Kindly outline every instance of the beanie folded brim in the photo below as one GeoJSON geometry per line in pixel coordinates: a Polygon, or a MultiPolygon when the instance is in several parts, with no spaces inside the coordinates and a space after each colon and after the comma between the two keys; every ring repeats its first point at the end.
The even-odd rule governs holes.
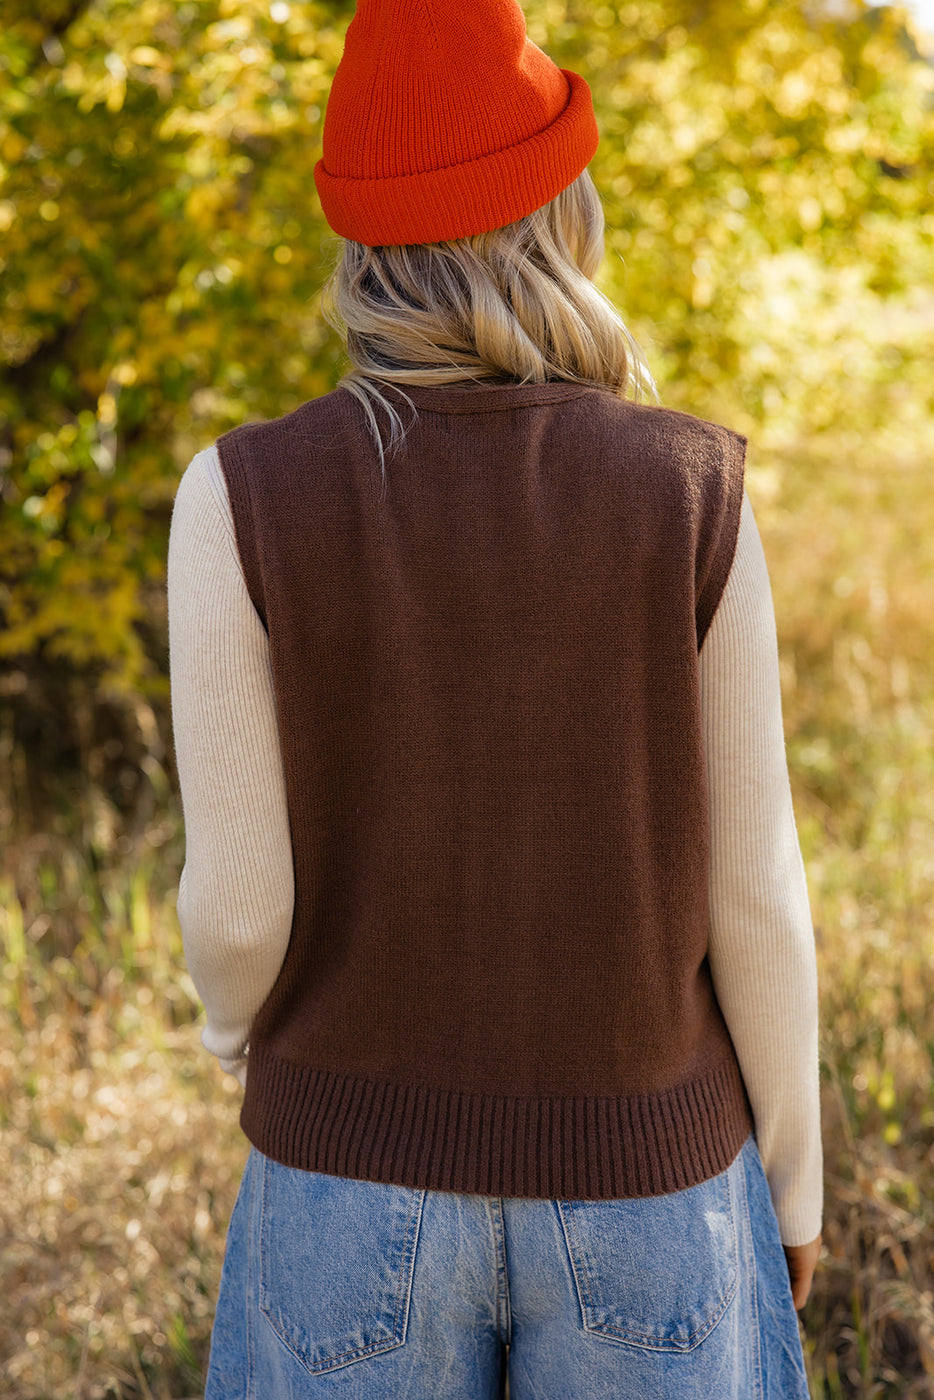
{"type": "Polygon", "coordinates": [[[364,179],[332,176],[320,160],[315,169],[315,179],[323,211],[330,227],[341,236],[371,247],[427,243],[454,240],[500,228],[523,217],[553,199],[584,170],[597,149],[599,135],[589,87],[579,75],[561,69],[570,86],[567,106],[547,128],[516,145],[452,167],[386,178],[364,179]]]}

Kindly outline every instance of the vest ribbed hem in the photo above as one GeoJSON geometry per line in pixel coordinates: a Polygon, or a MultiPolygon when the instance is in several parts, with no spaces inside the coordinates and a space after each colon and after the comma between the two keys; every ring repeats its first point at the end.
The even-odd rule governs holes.
{"type": "Polygon", "coordinates": [[[456,1092],[375,1082],[293,1064],[259,1048],[250,1054],[247,1087],[240,1121],[247,1138],[263,1154],[288,1166],[335,1175],[415,1187],[486,1195],[559,1199],[606,1199],[666,1194],[695,1185],[724,1171],[731,1164],[753,1127],[744,1085],[734,1061],[701,1078],[662,1093],[627,1097],[528,1097],[456,1092]]]}

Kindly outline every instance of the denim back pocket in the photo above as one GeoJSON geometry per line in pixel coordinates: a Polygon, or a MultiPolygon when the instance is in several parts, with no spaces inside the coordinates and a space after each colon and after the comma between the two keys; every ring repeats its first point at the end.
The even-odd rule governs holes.
{"type": "Polygon", "coordinates": [[[688,1351],[700,1344],[720,1321],[736,1291],[738,1276],[738,1244],[730,1172],[698,1185],[666,1196],[608,1201],[558,1201],[585,1330],[601,1339],[644,1349],[673,1353],[688,1351]]]}
{"type": "Polygon", "coordinates": [[[259,1293],[260,1308],[277,1335],[311,1373],[326,1372],[402,1345],[405,1340],[416,1249],[425,1191],[291,1169],[263,1157],[261,1199],[259,1293]]]}

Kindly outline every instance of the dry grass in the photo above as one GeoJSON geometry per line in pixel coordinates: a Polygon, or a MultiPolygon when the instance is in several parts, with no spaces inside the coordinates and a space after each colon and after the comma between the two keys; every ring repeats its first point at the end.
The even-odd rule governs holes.
{"type": "MultiPolygon", "coordinates": [[[[4,1285],[0,1329],[5,1394],[20,1400],[99,1400],[112,1396],[167,1400],[198,1396],[227,1224],[246,1150],[237,1122],[239,1086],[215,1072],[199,1045],[194,994],[185,977],[171,896],[151,899],[141,890],[153,880],[148,871],[120,890],[117,874],[103,883],[111,910],[93,950],[82,941],[71,954],[38,964],[51,930],[39,923],[39,946],[32,943],[40,916],[27,907],[21,959],[6,962],[3,992],[5,1031],[0,1059],[0,1176],[14,1187],[0,1198],[0,1272],[4,1285]]],[[[8,944],[20,904],[8,885],[3,902],[8,944]]]]}
{"type": "Polygon", "coordinates": [[[934,800],[934,651],[929,624],[934,611],[934,504],[929,485],[932,433],[891,431],[869,442],[836,438],[825,447],[764,467],[765,498],[759,513],[773,580],[782,646],[786,733],[817,934],[822,1000],[827,1218],[823,1267],[805,1316],[815,1396],[920,1400],[934,1395],[934,856],[930,840],[934,800]]]}
{"type": "MultiPolygon", "coordinates": [[[[749,479],[771,566],[781,627],[789,750],[818,933],[823,1003],[827,1195],[826,1256],[804,1321],[815,1398],[934,1397],[934,865],[930,837],[934,768],[934,680],[929,622],[934,613],[934,512],[922,443],[913,454],[865,450],[757,462],[749,479]]],[[[92,789],[41,838],[10,830],[0,869],[0,932],[5,950],[0,988],[0,1232],[0,1361],[9,1400],[179,1400],[200,1395],[224,1235],[246,1149],[237,1125],[238,1086],[222,1077],[198,1044],[197,1003],[184,970],[173,902],[182,849],[177,810],[167,796],[131,844],[122,837],[114,809],[92,789]]]]}

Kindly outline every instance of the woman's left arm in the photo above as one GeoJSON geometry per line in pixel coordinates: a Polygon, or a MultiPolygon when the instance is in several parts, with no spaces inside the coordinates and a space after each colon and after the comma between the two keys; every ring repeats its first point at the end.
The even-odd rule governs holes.
{"type": "Polygon", "coordinates": [[[208,1014],[201,1042],[244,1084],[247,1045],[252,1022],[278,976],[289,941],[294,903],[294,877],[285,787],[267,634],[248,594],[239,559],[226,487],[215,447],[196,455],[182,478],[174,505],[168,556],[168,597],[173,731],[185,822],[186,857],[178,892],[178,914],[189,971],[208,1014]]]}

